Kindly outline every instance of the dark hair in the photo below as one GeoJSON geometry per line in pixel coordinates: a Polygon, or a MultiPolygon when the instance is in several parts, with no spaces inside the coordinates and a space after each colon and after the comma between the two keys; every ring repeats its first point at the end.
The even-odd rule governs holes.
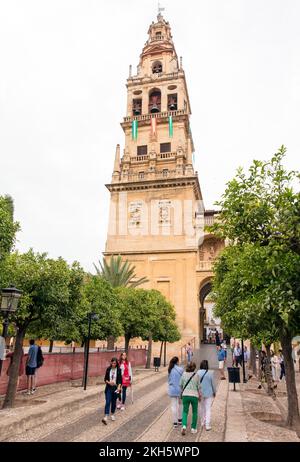
{"type": "Polygon", "coordinates": [[[34,345],[35,341],[34,339],[30,339],[29,343],[31,344],[29,345],[34,345]]]}
{"type": "Polygon", "coordinates": [[[202,360],[200,364],[200,369],[203,369],[207,370],[209,369],[209,365],[207,360],[202,360]]]}
{"type": "Polygon", "coordinates": [[[169,375],[171,371],[175,365],[179,362],[179,358],[176,356],[174,357],[170,360],[168,369],[168,373],[169,375]]]}
{"type": "Polygon", "coordinates": [[[195,362],[189,362],[186,367],[186,372],[194,372],[196,368],[196,366],[195,362]]]}
{"type": "Polygon", "coordinates": [[[117,368],[118,366],[118,361],[116,357],[114,357],[111,359],[111,363],[114,362],[116,362],[117,368]]]}
{"type": "Polygon", "coordinates": [[[122,352],[120,355],[119,360],[119,362],[120,364],[123,360],[122,356],[124,353],[126,354],[126,358],[125,361],[127,365],[129,362],[127,353],[125,352],[122,352]]]}

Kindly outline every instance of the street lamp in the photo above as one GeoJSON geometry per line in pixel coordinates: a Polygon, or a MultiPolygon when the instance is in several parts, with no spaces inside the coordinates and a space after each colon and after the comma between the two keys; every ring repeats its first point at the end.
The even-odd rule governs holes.
{"type": "Polygon", "coordinates": [[[244,348],[243,337],[241,340],[242,357],[242,361],[243,375],[243,383],[246,383],[247,381],[245,375],[245,369],[244,352],[244,348]]]}
{"type": "Polygon", "coordinates": [[[8,326],[9,322],[8,320],[9,314],[14,312],[16,311],[18,307],[18,303],[21,296],[22,292],[14,287],[15,286],[11,286],[9,287],[1,290],[1,311],[3,312],[4,318],[3,327],[3,331],[2,335],[4,338],[7,336],[8,330],[8,326]]]}
{"type": "Polygon", "coordinates": [[[97,314],[92,312],[90,313],[88,313],[88,331],[87,344],[85,360],[84,375],[84,390],[86,390],[87,383],[88,369],[89,349],[90,338],[91,330],[91,321],[93,320],[97,320],[98,318],[97,314]]]}
{"type": "MultiPolygon", "coordinates": [[[[17,309],[20,296],[21,298],[22,291],[19,290],[12,286],[1,290],[1,304],[0,309],[4,316],[3,327],[2,338],[3,336],[3,348],[5,348],[5,339],[8,333],[8,326],[9,322],[8,320],[9,314],[15,312],[17,309]]],[[[0,367],[0,373],[1,375],[2,365],[3,361],[1,356],[0,367]]]]}

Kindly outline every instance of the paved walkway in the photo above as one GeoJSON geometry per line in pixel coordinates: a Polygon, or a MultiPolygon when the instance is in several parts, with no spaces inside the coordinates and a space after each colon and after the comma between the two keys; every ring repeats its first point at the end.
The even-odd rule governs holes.
{"type": "MultiPolygon", "coordinates": [[[[0,441],[81,442],[128,442],[132,441],[147,442],[195,442],[270,441],[300,441],[294,432],[284,427],[280,414],[280,409],[285,409],[286,403],[284,384],[280,383],[278,397],[275,401],[266,394],[265,390],[257,390],[257,379],[252,379],[246,384],[237,384],[237,391],[233,391],[233,385],[224,380],[219,382],[219,371],[214,371],[218,386],[212,409],[212,431],[200,430],[195,436],[188,431],[186,435],[182,436],[179,428],[173,430],[170,403],[167,394],[167,368],[161,368],[159,372],[141,370],[135,371],[134,401],[132,405],[129,393],[126,411],[116,411],[116,421],[109,420],[107,427],[102,424],[104,405],[103,384],[91,384],[85,393],[81,387],[61,385],[61,392],[54,388],[38,390],[37,395],[27,397],[27,406],[0,411],[0,441]],[[277,422],[268,420],[272,417],[277,418],[277,422]],[[43,403],[32,405],[37,401],[44,401],[43,403]]],[[[207,345],[196,360],[207,358],[214,367],[213,357],[215,346],[207,345]]],[[[299,372],[297,378],[300,383],[299,372]]]]}

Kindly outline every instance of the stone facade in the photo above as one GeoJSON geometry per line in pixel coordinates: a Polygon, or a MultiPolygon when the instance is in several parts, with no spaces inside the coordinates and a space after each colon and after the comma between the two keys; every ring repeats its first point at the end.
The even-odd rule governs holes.
{"type": "Polygon", "coordinates": [[[197,173],[194,169],[192,159],[194,147],[190,125],[191,108],[182,60],[178,60],[173,42],[169,23],[159,14],[156,22],[151,24],[148,32],[149,36],[142,51],[136,75],[132,75],[131,66],[127,84],[127,113],[121,124],[126,138],[122,158],[117,144],[112,182],[106,185],[111,194],[109,225],[106,246],[104,255],[108,258],[113,254],[119,254],[134,264],[139,277],[146,276],[150,281],[143,287],[158,289],[175,305],[177,321],[182,334],[182,340],[169,351],[178,352],[180,346],[194,339],[196,347],[203,338],[205,316],[204,299],[209,292],[213,261],[224,244],[205,232],[203,226],[213,224],[215,212],[205,210],[197,173]]]}

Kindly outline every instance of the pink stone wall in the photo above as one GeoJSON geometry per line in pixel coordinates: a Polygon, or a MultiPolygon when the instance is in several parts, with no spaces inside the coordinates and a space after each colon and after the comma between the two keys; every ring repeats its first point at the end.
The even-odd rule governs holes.
{"type": "MultiPolygon", "coordinates": [[[[83,375],[84,361],[84,353],[43,353],[44,357],[44,365],[36,371],[37,381],[36,385],[39,386],[76,379],[80,379],[83,375]]],[[[104,376],[106,368],[109,366],[111,358],[115,356],[118,358],[121,352],[90,352],[89,356],[88,377],[100,376],[104,376]]],[[[131,349],[129,352],[130,361],[133,367],[138,366],[145,366],[147,353],[145,349],[131,349]]],[[[0,380],[0,395],[5,394],[8,381],[7,370],[11,359],[8,359],[3,362],[0,380]]],[[[26,389],[26,376],[25,373],[20,377],[18,390],[26,389]]],[[[25,365],[27,356],[25,353],[23,360],[25,365]]]]}

